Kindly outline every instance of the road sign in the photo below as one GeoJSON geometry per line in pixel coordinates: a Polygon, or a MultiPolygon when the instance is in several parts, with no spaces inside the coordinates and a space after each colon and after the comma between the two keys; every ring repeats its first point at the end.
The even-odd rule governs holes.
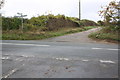
{"type": "Polygon", "coordinates": [[[21,13],[16,13],[21,16],[14,16],[17,17],[21,18],[22,30],[23,28],[23,17],[26,17],[28,15],[24,15],[21,13]]]}

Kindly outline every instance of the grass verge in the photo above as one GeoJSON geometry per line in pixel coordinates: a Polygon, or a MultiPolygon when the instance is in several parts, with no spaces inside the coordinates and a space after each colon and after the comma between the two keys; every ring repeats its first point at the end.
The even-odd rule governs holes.
{"type": "Polygon", "coordinates": [[[24,31],[22,32],[18,30],[4,31],[2,33],[2,40],[39,40],[53,37],[66,35],[67,34],[75,33],[85,31],[93,28],[97,28],[94,26],[87,26],[89,27],[77,28],[63,28],[56,31],[24,31]]]}
{"type": "Polygon", "coordinates": [[[103,29],[97,32],[92,33],[87,37],[94,39],[101,40],[105,40],[111,42],[120,42],[120,39],[119,32],[105,32],[103,29]]]}

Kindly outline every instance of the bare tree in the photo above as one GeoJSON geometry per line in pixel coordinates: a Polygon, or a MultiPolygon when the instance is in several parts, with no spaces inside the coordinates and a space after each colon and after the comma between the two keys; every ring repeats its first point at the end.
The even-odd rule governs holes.
{"type": "Polygon", "coordinates": [[[109,3],[110,4],[104,7],[101,7],[104,9],[100,11],[100,16],[104,17],[104,21],[109,24],[109,23],[114,22],[112,23],[116,23],[119,19],[120,18],[118,14],[119,14],[118,12],[120,9],[119,5],[120,6],[119,2],[113,1],[112,1],[109,3]]]}
{"type": "Polygon", "coordinates": [[[0,10],[2,8],[5,2],[5,0],[0,0],[0,10]]]}

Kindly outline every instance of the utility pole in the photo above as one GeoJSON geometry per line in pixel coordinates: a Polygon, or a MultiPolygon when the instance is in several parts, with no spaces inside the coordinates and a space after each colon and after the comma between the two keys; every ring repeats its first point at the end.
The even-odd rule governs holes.
{"type": "Polygon", "coordinates": [[[23,31],[24,26],[23,25],[23,17],[26,17],[28,15],[24,15],[21,13],[16,13],[21,16],[14,16],[16,17],[20,17],[21,19],[21,28],[23,31]]]}
{"type": "Polygon", "coordinates": [[[81,0],[79,0],[79,20],[81,20],[81,0]]]}

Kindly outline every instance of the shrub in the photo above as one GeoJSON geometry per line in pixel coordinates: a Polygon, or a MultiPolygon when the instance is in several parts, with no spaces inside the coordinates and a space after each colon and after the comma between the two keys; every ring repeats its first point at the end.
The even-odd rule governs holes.
{"type": "MultiPolygon", "coordinates": [[[[86,20],[81,20],[81,22],[78,18],[72,17],[68,17],[64,15],[61,15],[59,14],[55,16],[51,14],[47,14],[49,15],[42,15],[37,17],[33,17],[30,19],[24,19],[24,29],[27,30],[32,30],[32,29],[36,30],[41,28],[41,30],[53,30],[51,31],[56,30],[60,29],[58,28],[67,27],[73,27],[88,26],[93,26],[97,25],[94,21],[86,20]],[[45,28],[46,27],[48,28],[45,28]]],[[[21,20],[20,18],[12,17],[11,18],[5,17],[7,18],[3,17],[3,25],[2,29],[5,30],[9,30],[20,29],[21,24],[21,20]]]]}
{"type": "Polygon", "coordinates": [[[16,17],[10,18],[8,17],[4,18],[6,17],[2,17],[2,30],[6,30],[19,29],[19,28],[21,25],[21,19],[19,18],[14,18],[16,17]]]}
{"type": "Polygon", "coordinates": [[[90,20],[83,19],[85,20],[81,20],[79,24],[81,25],[79,26],[97,26],[99,25],[95,22],[90,20]]]}
{"type": "Polygon", "coordinates": [[[65,19],[65,15],[60,15],[59,13],[56,17],[55,15],[55,18],[60,19],[65,19]]]}
{"type": "Polygon", "coordinates": [[[102,21],[100,20],[97,22],[99,26],[105,26],[105,23],[102,21]]]}
{"type": "Polygon", "coordinates": [[[102,31],[107,33],[116,32],[120,32],[120,27],[118,26],[107,26],[103,27],[102,31]]]}

